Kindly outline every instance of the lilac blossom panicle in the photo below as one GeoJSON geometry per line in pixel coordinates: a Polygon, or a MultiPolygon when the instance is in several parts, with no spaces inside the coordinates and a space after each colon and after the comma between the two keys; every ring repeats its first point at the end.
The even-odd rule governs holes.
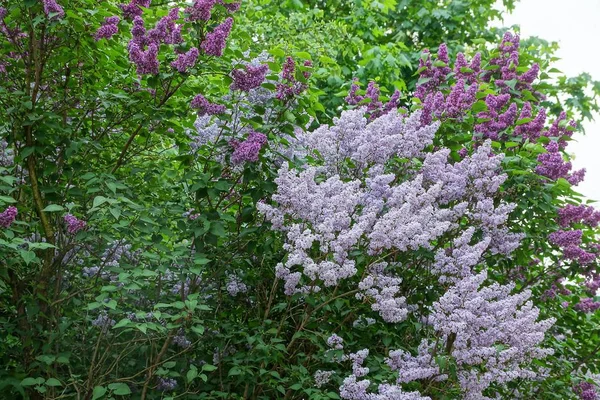
{"type": "Polygon", "coordinates": [[[231,156],[231,162],[234,164],[241,164],[245,162],[258,162],[259,153],[262,148],[267,142],[267,137],[262,133],[252,131],[249,135],[246,140],[240,143],[230,142],[234,148],[234,150],[231,156]]]}
{"type": "Polygon", "coordinates": [[[558,220],[560,226],[564,228],[574,223],[584,223],[592,227],[596,227],[600,222],[600,211],[595,210],[594,207],[582,205],[577,206],[569,204],[558,210],[559,219],[558,220]]]}
{"type": "Polygon", "coordinates": [[[336,334],[332,334],[327,340],[327,345],[331,348],[337,350],[341,350],[344,348],[343,343],[343,339],[336,334]]]}
{"type": "Polygon", "coordinates": [[[493,383],[505,383],[519,378],[532,379],[536,377],[536,372],[521,366],[526,363],[552,354],[552,350],[539,347],[544,338],[544,333],[555,323],[554,318],[538,321],[539,311],[529,299],[532,294],[526,290],[521,293],[510,295],[514,285],[502,286],[496,283],[486,287],[481,287],[487,276],[485,272],[465,278],[449,289],[432,307],[432,313],[428,319],[435,331],[442,335],[446,348],[450,347],[450,352],[457,362],[459,381],[467,399],[480,399],[483,391],[493,383]],[[485,365],[485,372],[481,373],[470,366],[485,365]],[[502,350],[497,349],[497,345],[502,345],[502,350]],[[452,336],[453,342],[448,342],[452,336]]]}
{"type": "Polygon", "coordinates": [[[579,303],[573,306],[574,309],[585,313],[590,313],[594,312],[599,309],[600,309],[600,302],[596,301],[595,302],[593,298],[584,298],[579,301],[579,303]]]}
{"type": "Polygon", "coordinates": [[[158,383],[156,388],[157,390],[165,392],[172,391],[177,387],[177,382],[175,379],[171,378],[165,378],[159,377],[158,379],[158,383]]]}
{"type": "Polygon", "coordinates": [[[560,247],[563,252],[563,255],[566,259],[575,260],[582,264],[588,264],[596,260],[597,254],[586,251],[581,248],[583,231],[579,230],[573,230],[567,231],[563,230],[559,230],[551,233],[548,237],[550,242],[560,247]]]}
{"type": "Polygon", "coordinates": [[[213,8],[217,2],[217,0],[194,0],[191,6],[185,9],[185,13],[187,14],[187,21],[208,21],[211,17],[211,13],[213,8]]]}
{"type": "Polygon", "coordinates": [[[232,71],[233,82],[230,87],[231,90],[239,90],[247,92],[253,89],[259,88],[264,81],[269,68],[265,63],[257,66],[250,65],[246,65],[244,69],[236,69],[232,71]]]}
{"type": "Polygon", "coordinates": [[[4,211],[0,213],[0,227],[7,228],[9,228],[15,220],[18,213],[18,209],[14,206],[8,206],[4,211]]]}
{"type": "Polygon", "coordinates": [[[221,57],[226,44],[226,40],[230,33],[231,29],[233,25],[233,18],[229,17],[224,22],[219,25],[211,32],[207,34],[204,40],[201,44],[201,48],[206,55],[221,57]]]}
{"type": "Polygon", "coordinates": [[[226,10],[230,13],[234,13],[238,11],[239,10],[241,5],[241,1],[237,2],[226,2],[223,0],[217,0],[218,4],[220,4],[224,6],[226,10]]]}
{"type": "Polygon", "coordinates": [[[50,18],[52,19],[60,19],[64,18],[65,14],[64,9],[58,4],[56,0],[42,0],[44,11],[46,15],[46,16],[50,16],[52,14],[56,14],[50,18]]]}
{"type": "Polygon", "coordinates": [[[559,143],[552,141],[545,146],[547,152],[539,155],[537,160],[540,164],[536,167],[535,172],[540,175],[545,176],[553,180],[564,178],[572,185],[576,185],[583,181],[585,174],[585,169],[580,170],[570,173],[572,166],[571,162],[565,162],[560,151],[559,143]]]}
{"type": "Polygon", "coordinates": [[[573,387],[573,391],[578,395],[581,400],[598,400],[597,386],[591,382],[582,381],[573,387]]]}
{"type": "Polygon", "coordinates": [[[189,50],[188,52],[180,54],[176,60],[171,63],[171,66],[181,73],[186,73],[189,68],[193,67],[196,63],[199,56],[199,50],[194,47],[189,50]]]}
{"type": "Polygon", "coordinates": [[[335,371],[323,371],[320,370],[316,371],[313,377],[315,382],[315,387],[320,388],[325,385],[330,381],[332,375],[335,374],[335,371]]]}
{"type": "Polygon", "coordinates": [[[199,94],[194,97],[194,98],[191,102],[190,107],[198,110],[199,115],[215,115],[224,113],[226,110],[226,106],[214,103],[210,103],[203,95],[199,94]]]}
{"type": "Polygon", "coordinates": [[[72,235],[76,234],[77,233],[85,228],[87,224],[85,221],[81,220],[70,214],[68,214],[64,216],[64,220],[67,225],[67,232],[72,235]]]}
{"type": "Polygon", "coordinates": [[[118,23],[120,22],[120,18],[117,16],[113,16],[111,17],[107,17],[101,27],[97,31],[94,36],[95,40],[98,41],[102,39],[109,39],[117,33],[118,33],[118,23]]]}
{"type": "Polygon", "coordinates": [[[226,289],[230,296],[234,297],[241,293],[245,293],[249,290],[247,286],[238,276],[231,274],[228,278],[226,286],[226,289]]]}
{"type": "Polygon", "coordinates": [[[103,333],[105,333],[116,324],[116,321],[108,316],[106,312],[101,312],[97,317],[97,318],[92,321],[92,325],[97,327],[100,328],[103,333]]]}
{"type": "Polygon", "coordinates": [[[144,13],[141,7],[147,8],[150,7],[151,0],[132,0],[127,4],[120,4],[119,6],[123,12],[124,17],[129,20],[133,20],[136,16],[140,16],[144,13]]]}

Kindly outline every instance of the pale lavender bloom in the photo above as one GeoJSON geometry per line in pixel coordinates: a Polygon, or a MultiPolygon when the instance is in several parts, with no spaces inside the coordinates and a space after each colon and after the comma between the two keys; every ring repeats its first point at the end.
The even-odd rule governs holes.
{"type": "Polygon", "coordinates": [[[337,335],[336,334],[332,334],[327,340],[327,344],[330,348],[338,350],[342,350],[344,348],[343,343],[343,339],[337,335]]]}
{"type": "Polygon", "coordinates": [[[226,289],[230,296],[234,297],[235,296],[240,293],[246,293],[248,289],[247,285],[238,277],[234,275],[229,275],[228,280],[226,285],[226,289]]]}
{"type": "Polygon", "coordinates": [[[177,386],[177,382],[175,379],[171,378],[158,378],[158,381],[157,390],[165,392],[166,391],[173,391],[177,386]]]}
{"type": "Polygon", "coordinates": [[[315,387],[320,388],[325,385],[330,381],[332,375],[335,374],[335,371],[323,371],[320,370],[316,371],[313,377],[315,381],[315,387]]]}
{"type": "Polygon", "coordinates": [[[110,328],[116,324],[116,321],[112,319],[108,316],[106,312],[101,312],[97,317],[97,318],[92,321],[92,325],[97,327],[101,329],[103,333],[106,333],[110,328]]]}

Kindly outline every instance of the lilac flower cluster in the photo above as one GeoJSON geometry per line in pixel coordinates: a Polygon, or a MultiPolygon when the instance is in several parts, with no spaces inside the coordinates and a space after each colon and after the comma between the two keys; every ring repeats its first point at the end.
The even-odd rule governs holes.
{"type": "Polygon", "coordinates": [[[97,318],[92,321],[92,325],[97,327],[100,328],[103,333],[106,333],[110,328],[116,324],[116,321],[108,316],[106,312],[101,312],[97,317],[97,318]]]}
{"type": "Polygon", "coordinates": [[[316,371],[313,377],[315,382],[315,387],[320,388],[330,382],[331,376],[336,372],[334,371],[323,371],[319,370],[317,371],[316,371]]]}
{"type": "Polygon", "coordinates": [[[583,381],[573,387],[573,391],[578,395],[581,400],[598,400],[598,395],[596,389],[596,385],[585,381],[583,381]]]}
{"type": "Polygon", "coordinates": [[[448,74],[452,71],[449,65],[449,58],[446,44],[442,43],[438,48],[437,59],[435,63],[432,60],[429,50],[425,49],[419,61],[420,80],[417,83],[417,87],[414,96],[418,98],[424,102],[428,94],[435,92],[440,85],[445,82],[448,74]]]}
{"type": "MultiPolygon", "coordinates": [[[[295,61],[291,56],[287,56],[282,69],[281,75],[282,81],[278,83],[276,89],[277,91],[276,98],[285,101],[291,99],[305,91],[307,87],[307,85],[301,82],[296,79],[296,65],[295,61]]],[[[307,67],[312,67],[312,62],[308,60],[303,65],[307,67]]],[[[307,80],[310,75],[308,71],[304,71],[303,75],[307,80]]]]}
{"type": "Polygon", "coordinates": [[[536,173],[554,180],[561,178],[567,179],[572,185],[576,185],[583,180],[585,173],[585,169],[570,173],[572,166],[571,162],[565,162],[559,148],[559,143],[552,141],[545,146],[547,152],[538,156],[537,160],[540,164],[536,168],[536,173]]]}
{"type": "Polygon", "coordinates": [[[596,227],[600,222],[600,211],[595,210],[592,206],[580,205],[577,206],[569,204],[568,205],[558,210],[558,215],[559,217],[558,222],[561,227],[567,227],[572,224],[582,222],[592,227],[596,227]]]}
{"type": "Polygon", "coordinates": [[[85,228],[87,224],[85,221],[81,220],[70,214],[68,214],[64,216],[64,220],[67,225],[67,232],[72,235],[74,235],[85,228]]]}
{"type": "Polygon", "coordinates": [[[584,298],[579,301],[579,303],[574,306],[574,309],[586,313],[591,313],[599,309],[600,309],[600,301],[596,301],[595,302],[593,298],[584,298]]]}
{"type": "Polygon", "coordinates": [[[588,252],[584,250],[580,247],[582,243],[582,236],[583,234],[581,230],[573,230],[569,231],[560,230],[551,233],[548,237],[550,242],[561,248],[566,259],[575,260],[582,264],[588,264],[596,260],[597,254],[588,252]]]}
{"type": "Polygon", "coordinates": [[[239,10],[241,5],[241,1],[239,2],[235,2],[227,3],[226,4],[224,0],[217,0],[218,3],[224,6],[226,10],[230,13],[233,13],[239,10]]]}
{"type": "Polygon", "coordinates": [[[211,17],[211,12],[217,1],[218,0],[194,0],[193,4],[189,7],[185,9],[188,21],[208,21],[211,17]]]}
{"type": "Polygon", "coordinates": [[[191,346],[192,342],[186,337],[184,332],[182,328],[178,333],[177,335],[173,336],[173,340],[172,340],[174,344],[182,348],[187,348],[191,346]]]}
{"type": "Polygon", "coordinates": [[[8,141],[7,143],[4,139],[0,140],[0,166],[3,167],[9,167],[13,165],[14,163],[14,152],[10,147],[9,149],[8,141]]]}
{"type": "MultiPolygon", "coordinates": [[[[146,31],[143,19],[138,15],[133,18],[133,24],[131,32],[133,36],[128,45],[130,60],[136,65],[137,73],[141,75],[148,74],[157,74],[159,69],[158,52],[161,44],[175,44],[183,42],[181,35],[181,26],[176,23],[179,18],[179,8],[174,8],[169,11],[168,15],[160,19],[152,29],[146,31]]],[[[179,67],[185,69],[194,64],[197,57],[193,57],[197,50],[192,49],[187,53],[175,62],[175,68],[179,67]]]]}
{"type": "Polygon", "coordinates": [[[343,339],[336,334],[332,334],[327,340],[327,345],[331,348],[337,350],[341,350],[344,348],[343,343],[343,339]]]}
{"type": "Polygon", "coordinates": [[[247,293],[248,289],[247,285],[236,275],[231,274],[228,276],[228,280],[226,284],[226,289],[230,296],[234,297],[241,293],[247,293]]]}
{"type": "Polygon", "coordinates": [[[192,221],[196,220],[199,216],[200,218],[200,213],[196,213],[195,210],[196,209],[189,209],[189,210],[183,213],[182,216],[187,218],[192,221]]]}
{"type": "Polygon", "coordinates": [[[534,118],[532,115],[532,106],[530,102],[525,102],[518,118],[521,121],[531,120],[516,126],[513,134],[521,136],[525,139],[528,139],[534,143],[542,134],[547,116],[544,108],[539,109],[538,113],[534,118]]]}
{"type": "Polygon", "coordinates": [[[463,79],[459,79],[452,88],[448,96],[444,97],[444,94],[440,91],[433,93],[429,93],[424,100],[421,119],[422,124],[427,125],[431,123],[433,119],[440,120],[447,118],[453,118],[460,119],[466,111],[470,109],[475,102],[478,88],[478,83],[473,83],[468,87],[463,79]]]}
{"type": "Polygon", "coordinates": [[[519,65],[519,54],[520,40],[519,35],[514,35],[510,32],[506,32],[499,46],[499,56],[489,61],[490,65],[496,67],[496,70],[487,71],[483,75],[483,79],[489,82],[492,76],[496,76],[495,84],[502,88],[503,92],[507,93],[511,87],[511,82],[515,82],[513,88],[517,90],[533,90],[531,85],[536,78],[539,72],[539,65],[535,64],[527,71],[520,75],[516,72],[519,65]]]}
{"type": "Polygon", "coordinates": [[[202,116],[203,115],[212,115],[221,114],[225,112],[226,106],[214,103],[210,103],[203,95],[199,94],[194,97],[194,98],[191,102],[190,106],[194,109],[198,109],[198,114],[202,116]]]}
{"type": "Polygon", "coordinates": [[[120,4],[119,6],[121,9],[125,18],[129,20],[133,20],[136,16],[140,16],[144,13],[141,7],[147,8],[150,7],[151,0],[130,0],[129,4],[120,4]]]}
{"type": "Polygon", "coordinates": [[[267,137],[263,133],[251,131],[246,140],[240,143],[236,141],[231,141],[230,143],[234,149],[234,150],[231,156],[231,162],[234,164],[241,164],[247,162],[258,162],[259,153],[262,148],[267,142],[267,137]]]}
{"type": "Polygon", "coordinates": [[[378,312],[384,321],[391,323],[397,323],[406,319],[408,312],[406,302],[406,298],[400,295],[400,291],[402,279],[398,277],[385,272],[386,264],[383,262],[372,265],[365,277],[358,286],[361,291],[355,295],[357,299],[362,300],[366,296],[370,298],[374,301],[371,305],[372,310],[378,312]]]}
{"type": "Polygon", "coordinates": [[[358,83],[358,79],[355,78],[352,84],[348,95],[344,100],[350,105],[357,105],[367,99],[369,100],[366,105],[367,112],[369,115],[369,120],[373,120],[380,116],[384,115],[398,108],[400,96],[400,91],[396,90],[385,105],[380,100],[380,90],[374,81],[369,82],[364,96],[356,94],[360,87],[358,83]]]}
{"type": "Polygon", "coordinates": [[[9,228],[15,220],[18,213],[17,207],[13,206],[9,206],[1,213],[0,214],[0,227],[7,228],[9,228]]]}
{"type": "Polygon", "coordinates": [[[211,32],[206,35],[204,40],[200,46],[203,51],[206,55],[221,57],[226,44],[226,40],[229,35],[233,25],[233,18],[229,17],[224,22],[219,25],[211,32]]]}
{"type": "Polygon", "coordinates": [[[164,378],[160,377],[159,379],[158,377],[158,383],[156,389],[160,391],[166,392],[175,390],[177,386],[177,382],[175,379],[171,378],[164,378]]]}
{"type": "Polygon", "coordinates": [[[488,399],[482,393],[493,383],[504,383],[518,379],[535,379],[536,373],[522,365],[552,354],[552,350],[539,347],[544,338],[544,334],[554,323],[553,319],[538,321],[539,311],[528,299],[532,294],[528,291],[510,295],[514,285],[501,286],[496,283],[486,287],[480,288],[487,276],[485,272],[476,275],[471,275],[459,281],[446,292],[432,307],[432,314],[428,317],[428,321],[439,336],[441,342],[424,341],[419,348],[419,357],[413,357],[401,351],[391,353],[387,364],[400,371],[398,382],[431,378],[442,379],[427,353],[433,354],[440,344],[454,359],[457,366],[457,374],[465,399],[488,399]]]}
{"type": "Polygon", "coordinates": [[[230,87],[231,90],[239,90],[248,92],[261,86],[269,69],[268,65],[262,64],[258,66],[246,65],[244,70],[240,69],[236,69],[232,71],[233,82],[230,87]]]}
{"type": "Polygon", "coordinates": [[[64,9],[55,1],[57,0],[42,0],[44,12],[46,15],[52,19],[60,19],[64,18],[65,14],[64,9]]]}
{"type": "Polygon", "coordinates": [[[117,33],[118,33],[118,23],[120,22],[120,18],[117,16],[113,16],[111,17],[107,17],[101,27],[97,31],[94,36],[95,40],[98,41],[102,39],[109,39],[117,33]]]}
{"type": "Polygon", "coordinates": [[[482,134],[484,138],[489,138],[493,140],[498,140],[500,133],[504,130],[512,126],[516,120],[517,114],[517,107],[516,103],[510,103],[506,111],[502,112],[501,111],[507,104],[512,97],[508,94],[503,94],[496,96],[491,94],[486,97],[485,102],[489,110],[478,113],[477,117],[486,121],[475,126],[475,131],[482,134]]]}
{"type": "Polygon", "coordinates": [[[189,51],[185,53],[179,54],[177,59],[171,63],[171,66],[181,73],[187,72],[187,70],[195,65],[199,56],[199,51],[196,47],[189,49],[189,51]]]}

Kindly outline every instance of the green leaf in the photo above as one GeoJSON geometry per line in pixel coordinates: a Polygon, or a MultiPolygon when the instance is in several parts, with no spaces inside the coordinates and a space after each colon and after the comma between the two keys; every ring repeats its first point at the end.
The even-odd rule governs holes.
{"type": "Polygon", "coordinates": [[[46,381],[42,378],[35,378],[29,377],[22,380],[21,383],[22,386],[32,386],[38,384],[42,384],[46,381]]]}
{"type": "Polygon", "coordinates": [[[131,391],[128,385],[124,383],[113,383],[108,385],[108,388],[116,395],[127,395],[131,394],[131,391]]]}
{"type": "Polygon", "coordinates": [[[50,204],[41,211],[48,212],[53,212],[64,211],[64,207],[54,204],[50,204]]]}
{"type": "Polygon", "coordinates": [[[102,386],[96,386],[93,391],[93,395],[92,400],[96,400],[101,398],[106,394],[107,390],[107,388],[102,386]]]}
{"type": "Polygon", "coordinates": [[[217,367],[213,365],[208,364],[204,364],[202,367],[202,371],[210,372],[213,371],[217,370],[217,367]]]}
{"type": "Polygon", "coordinates": [[[58,379],[54,378],[49,378],[45,383],[47,386],[58,387],[62,386],[62,384],[58,379]]]}

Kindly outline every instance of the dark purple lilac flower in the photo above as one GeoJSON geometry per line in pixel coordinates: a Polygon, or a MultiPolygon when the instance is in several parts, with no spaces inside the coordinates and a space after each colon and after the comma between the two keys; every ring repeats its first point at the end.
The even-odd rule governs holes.
{"type": "Polygon", "coordinates": [[[120,4],[119,6],[123,12],[125,19],[132,20],[137,16],[141,16],[143,13],[142,7],[147,8],[150,6],[151,0],[132,0],[127,4],[120,4]]]}
{"type": "Polygon", "coordinates": [[[85,228],[87,224],[85,221],[81,220],[70,214],[66,214],[68,215],[65,215],[64,220],[67,225],[67,232],[72,235],[76,234],[77,233],[85,228]]]}
{"type": "Polygon", "coordinates": [[[596,227],[600,222],[600,211],[595,210],[592,206],[580,205],[577,206],[569,204],[568,205],[558,210],[559,219],[558,222],[561,227],[567,227],[573,223],[578,223],[583,222],[592,227],[596,227]]]}
{"type": "Polygon", "coordinates": [[[239,90],[247,92],[258,87],[264,82],[266,74],[270,68],[265,63],[257,66],[247,65],[244,70],[238,69],[232,71],[233,82],[230,87],[231,90],[239,90]]]}
{"type": "Polygon", "coordinates": [[[51,17],[51,19],[60,19],[64,18],[65,14],[64,10],[63,9],[56,1],[57,0],[42,0],[45,15],[50,17],[51,14],[56,14],[51,17]]]}
{"type": "Polygon", "coordinates": [[[581,299],[579,303],[574,306],[574,309],[586,313],[590,313],[600,309],[600,302],[596,302],[593,298],[583,298],[585,299],[581,299]]]}
{"type": "Polygon", "coordinates": [[[194,0],[193,4],[189,7],[184,10],[187,15],[187,21],[208,21],[211,17],[211,11],[218,0],[194,0]]]}
{"type": "Polygon", "coordinates": [[[187,70],[195,65],[199,56],[199,50],[194,47],[187,52],[179,55],[177,59],[171,63],[171,66],[177,70],[181,73],[187,72],[187,70]]]}
{"type": "Polygon", "coordinates": [[[267,141],[267,137],[262,133],[252,131],[246,140],[240,143],[230,142],[235,149],[231,157],[231,162],[234,164],[241,164],[245,162],[254,162],[258,161],[259,152],[267,141]]]}
{"type": "Polygon", "coordinates": [[[229,17],[223,23],[218,26],[211,32],[207,34],[204,40],[201,44],[201,48],[205,54],[219,57],[222,56],[224,49],[226,45],[226,40],[230,32],[233,25],[233,18],[229,17]]]}
{"type": "Polygon", "coordinates": [[[203,95],[199,94],[194,97],[191,103],[191,107],[199,110],[199,116],[206,115],[212,115],[221,114],[226,111],[226,106],[214,103],[210,103],[203,95]]]}
{"type": "Polygon", "coordinates": [[[118,32],[118,23],[120,22],[120,18],[118,16],[106,17],[104,23],[97,31],[94,36],[95,40],[98,41],[102,39],[109,39],[118,32]]]}
{"type": "Polygon", "coordinates": [[[240,8],[241,4],[241,1],[239,2],[225,3],[224,0],[218,0],[218,3],[222,5],[226,8],[229,13],[233,13],[237,12],[240,8]]]}
{"type": "Polygon", "coordinates": [[[485,102],[489,110],[478,113],[476,117],[487,120],[475,126],[475,131],[482,134],[484,138],[489,138],[493,140],[498,140],[501,132],[509,127],[515,122],[517,115],[517,108],[516,103],[511,103],[503,113],[502,110],[511,98],[509,94],[504,94],[496,96],[491,94],[487,96],[485,102]]]}
{"type": "Polygon", "coordinates": [[[583,381],[573,387],[574,392],[578,395],[581,400],[597,400],[598,396],[596,390],[596,385],[588,382],[583,381]]]}
{"type": "Polygon", "coordinates": [[[136,66],[137,72],[139,75],[150,74],[157,74],[159,70],[158,51],[158,45],[155,43],[149,43],[147,50],[144,51],[139,44],[133,40],[129,42],[129,55],[130,59],[136,66]]]}
{"type": "Polygon", "coordinates": [[[18,212],[17,208],[13,206],[9,206],[9,207],[5,209],[1,214],[0,212],[0,227],[7,228],[9,228],[11,224],[15,221],[18,212]]]}

